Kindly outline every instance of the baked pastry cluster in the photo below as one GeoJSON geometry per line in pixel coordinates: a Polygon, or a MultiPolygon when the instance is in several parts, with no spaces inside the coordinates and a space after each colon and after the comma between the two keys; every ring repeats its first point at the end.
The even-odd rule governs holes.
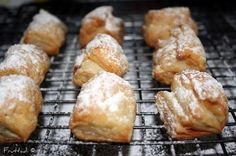
{"type": "Polygon", "coordinates": [[[136,100],[132,89],[129,83],[121,78],[128,70],[128,62],[121,46],[120,45],[123,41],[123,21],[120,19],[113,16],[112,13],[113,8],[110,6],[103,6],[98,8],[97,8],[85,16],[85,17],[82,21],[80,32],[80,46],[82,48],[82,54],[77,57],[73,70],[73,81],[76,86],[82,86],[81,90],[77,98],[76,104],[71,115],[69,126],[75,136],[82,140],[99,141],[130,142],[132,135],[136,111],[136,100]]]}
{"type": "Polygon", "coordinates": [[[158,10],[151,10],[145,15],[143,29],[143,33],[144,39],[148,46],[155,48],[156,45],[159,39],[163,40],[164,39],[168,39],[171,35],[169,31],[177,26],[183,25],[186,25],[192,28],[195,33],[197,33],[197,26],[195,22],[191,17],[191,14],[189,8],[185,7],[173,7],[169,8],[166,8],[158,10]]]}
{"type": "Polygon", "coordinates": [[[0,119],[0,143],[24,142],[28,139],[30,135],[34,130],[36,128],[38,119],[38,115],[41,110],[42,104],[43,99],[38,85],[36,85],[34,81],[30,78],[26,76],[20,75],[10,75],[8,76],[1,76],[0,79],[0,119]]]}
{"type": "Polygon", "coordinates": [[[163,91],[158,92],[155,97],[157,107],[160,114],[161,120],[163,121],[166,128],[171,137],[178,139],[191,139],[191,138],[203,136],[211,134],[217,134],[221,132],[227,122],[228,117],[228,113],[227,98],[225,94],[221,84],[211,76],[205,72],[201,72],[194,70],[185,70],[175,75],[171,85],[171,92],[163,91]]]}
{"type": "Polygon", "coordinates": [[[221,84],[208,74],[204,72],[206,69],[206,59],[204,47],[197,36],[197,25],[191,17],[190,10],[184,7],[176,7],[172,8],[166,8],[159,10],[151,10],[146,14],[143,29],[144,40],[145,40],[148,46],[155,48],[153,55],[153,69],[152,74],[153,78],[164,84],[171,85],[171,92],[163,91],[158,92],[155,97],[155,100],[160,117],[171,137],[178,139],[191,139],[191,138],[220,133],[226,124],[228,116],[227,98],[221,85],[221,84]]]}
{"type": "Polygon", "coordinates": [[[40,10],[39,14],[35,15],[32,21],[23,36],[21,42],[27,44],[17,44],[10,47],[6,53],[4,60],[0,64],[0,104],[0,143],[17,142],[25,142],[29,138],[31,133],[33,132],[37,125],[38,115],[41,110],[43,99],[39,87],[43,80],[49,68],[50,64],[49,55],[54,55],[58,53],[61,46],[65,39],[65,35],[67,30],[66,26],[56,17],[44,10],[40,10]]]}
{"type": "Polygon", "coordinates": [[[122,44],[123,42],[123,31],[124,27],[123,20],[112,15],[113,9],[113,7],[111,6],[102,6],[95,9],[86,15],[82,21],[80,31],[79,37],[80,47],[83,48],[94,38],[97,34],[102,33],[111,35],[114,39],[116,39],[119,44],[122,44]]]}
{"type": "Polygon", "coordinates": [[[48,57],[46,53],[45,53],[38,47],[33,45],[27,44],[17,44],[12,46],[8,49],[8,50],[5,55],[5,59],[0,64],[0,77],[3,76],[15,74],[20,75],[24,75],[32,78],[39,86],[41,83],[44,79],[44,77],[48,70],[50,65],[50,62],[48,57]]]}
{"type": "Polygon", "coordinates": [[[136,103],[135,96],[131,87],[129,83],[120,77],[115,74],[103,71],[95,75],[95,76],[82,86],[81,90],[77,98],[76,104],[71,115],[69,126],[75,136],[82,140],[101,141],[126,142],[129,142],[131,138],[132,134],[136,111],[136,103]]]}
{"type": "Polygon", "coordinates": [[[23,43],[29,44],[33,44],[40,47],[40,48],[50,56],[58,54],[60,48],[64,42],[66,33],[67,33],[67,26],[59,19],[57,17],[42,9],[41,9],[38,14],[36,14],[33,18],[33,20],[29,25],[26,31],[25,31],[21,41],[23,43]]]}
{"type": "Polygon", "coordinates": [[[5,59],[0,64],[0,105],[0,143],[15,142],[19,142],[26,141],[37,126],[37,119],[38,115],[41,110],[41,106],[43,101],[39,86],[43,80],[47,71],[48,71],[50,63],[47,54],[43,52],[40,48],[34,45],[26,44],[16,44],[9,48],[5,55],[5,59]]]}
{"type": "Polygon", "coordinates": [[[84,83],[85,83],[96,74],[101,71],[106,71],[117,74],[117,75],[121,76],[125,74],[127,72],[128,68],[128,62],[126,57],[121,46],[118,43],[118,42],[109,35],[105,34],[98,34],[95,38],[88,43],[86,47],[83,51],[83,54],[77,57],[76,62],[74,66],[73,73],[73,81],[75,85],[80,86],[84,83]]]}
{"type": "Polygon", "coordinates": [[[194,32],[190,27],[186,26],[178,26],[180,27],[173,28],[170,32],[170,38],[166,40],[160,40],[157,44],[157,49],[154,51],[153,56],[153,70],[152,72],[153,78],[161,82],[169,85],[172,81],[175,74],[180,72],[184,70],[185,69],[193,69],[201,71],[205,71],[206,65],[205,51],[201,42],[194,32]]]}
{"type": "Polygon", "coordinates": [[[197,26],[193,19],[191,18],[191,14],[189,9],[185,7],[175,7],[171,8],[166,8],[159,10],[151,10],[145,15],[145,19],[143,27],[143,33],[144,39],[149,46],[155,48],[153,55],[153,70],[152,74],[153,78],[165,84],[171,84],[172,81],[175,74],[180,72],[186,69],[193,69],[201,71],[205,71],[206,65],[205,51],[201,42],[197,36],[197,26]]]}

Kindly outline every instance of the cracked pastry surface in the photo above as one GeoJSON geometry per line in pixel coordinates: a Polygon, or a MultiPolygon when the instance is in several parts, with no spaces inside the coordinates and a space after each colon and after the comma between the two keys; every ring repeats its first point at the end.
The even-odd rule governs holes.
{"type": "Polygon", "coordinates": [[[77,98],[77,101],[72,113],[69,126],[72,131],[76,137],[82,140],[102,141],[125,142],[129,142],[131,138],[132,134],[136,111],[136,100],[132,89],[129,83],[118,76],[112,73],[106,72],[104,71],[99,73],[83,85],[80,93],[77,98]]]}
{"type": "Polygon", "coordinates": [[[122,44],[123,42],[123,32],[124,27],[123,20],[117,17],[114,17],[112,13],[113,11],[113,7],[111,6],[102,6],[93,10],[86,15],[82,21],[79,37],[80,43],[80,47],[83,48],[94,38],[97,34],[102,33],[111,35],[114,39],[116,39],[119,44],[122,44]]]}
{"type": "Polygon", "coordinates": [[[101,71],[106,71],[117,74],[118,76],[122,76],[123,75],[127,72],[128,68],[128,62],[123,50],[116,40],[111,37],[110,35],[104,34],[98,34],[93,40],[89,42],[84,50],[83,49],[83,54],[77,57],[76,62],[74,66],[73,73],[73,81],[75,85],[80,86],[84,83],[86,82],[97,73],[101,71]]]}
{"type": "Polygon", "coordinates": [[[201,71],[205,71],[206,65],[205,51],[201,42],[199,39],[192,30],[192,29],[187,26],[181,26],[175,28],[171,30],[171,36],[169,39],[165,40],[159,40],[158,44],[158,48],[154,51],[153,56],[153,70],[152,72],[153,78],[163,83],[167,84],[171,84],[172,81],[175,74],[185,69],[193,69],[201,71]]]}
{"type": "Polygon", "coordinates": [[[25,76],[19,75],[10,75],[6,76],[0,77],[0,143],[24,142],[29,138],[31,134],[34,130],[36,128],[38,119],[38,115],[41,110],[42,102],[42,96],[39,88],[31,78],[25,76]]]}
{"type": "Polygon", "coordinates": [[[227,122],[228,118],[228,111],[227,98],[225,94],[221,84],[211,76],[205,72],[201,72],[193,70],[185,70],[180,73],[175,75],[171,87],[171,92],[163,91],[158,92],[155,97],[156,105],[162,121],[163,121],[169,135],[174,138],[179,139],[190,139],[195,137],[199,137],[212,134],[217,134],[221,132],[227,122]]]}
{"type": "Polygon", "coordinates": [[[67,26],[58,18],[45,10],[41,9],[38,14],[36,14],[33,18],[33,20],[29,25],[26,31],[25,31],[21,40],[22,43],[33,44],[38,46],[45,52],[50,56],[58,54],[59,52],[60,47],[61,47],[65,40],[65,36],[68,30],[67,26]]]}
{"type": "Polygon", "coordinates": [[[169,31],[177,26],[184,25],[186,25],[193,29],[194,32],[197,33],[197,26],[195,22],[191,17],[191,14],[189,8],[185,7],[172,7],[170,8],[165,8],[158,10],[150,10],[145,16],[143,28],[143,33],[144,39],[148,46],[152,47],[153,48],[155,47],[159,39],[163,40],[167,39],[171,36],[169,31]]]}
{"type": "Polygon", "coordinates": [[[41,84],[41,83],[44,79],[45,75],[48,70],[50,65],[50,61],[46,53],[45,53],[38,47],[33,45],[27,44],[18,44],[11,46],[6,53],[3,62],[0,63],[0,76],[15,74],[20,75],[24,75],[29,77],[33,79],[37,84],[41,84]]]}

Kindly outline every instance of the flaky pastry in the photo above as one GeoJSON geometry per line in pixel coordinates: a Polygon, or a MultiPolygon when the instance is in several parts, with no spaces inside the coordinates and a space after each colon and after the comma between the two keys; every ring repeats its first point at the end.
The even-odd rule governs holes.
{"type": "Polygon", "coordinates": [[[29,138],[31,134],[34,130],[36,128],[38,119],[38,115],[41,110],[42,102],[42,96],[39,88],[34,81],[30,78],[25,76],[19,75],[10,75],[6,76],[0,77],[0,143],[21,142],[25,142],[29,138]]]}
{"type": "Polygon", "coordinates": [[[199,137],[212,134],[217,134],[221,132],[227,122],[228,117],[228,113],[227,98],[225,94],[221,84],[211,76],[205,72],[201,72],[193,70],[185,70],[180,73],[175,75],[171,87],[172,92],[162,91],[158,92],[155,97],[156,103],[161,120],[163,121],[166,128],[171,137],[178,139],[190,139],[195,137],[199,137]]]}
{"type": "Polygon", "coordinates": [[[158,47],[153,54],[153,73],[152,71],[153,78],[163,83],[167,84],[171,84],[171,80],[172,81],[175,74],[185,69],[193,69],[201,71],[205,71],[206,65],[205,51],[201,42],[192,29],[187,26],[181,26],[175,28],[171,30],[171,37],[167,40],[159,40],[158,45],[158,47]]]}
{"type": "Polygon", "coordinates": [[[170,8],[166,8],[158,10],[150,10],[145,16],[143,28],[143,33],[144,39],[148,46],[154,48],[159,39],[164,40],[162,39],[167,39],[171,36],[170,31],[174,27],[182,25],[186,25],[192,28],[195,33],[197,33],[197,26],[193,19],[191,18],[191,14],[189,8],[185,7],[174,7],[170,8]]]}
{"type": "Polygon", "coordinates": [[[122,20],[119,18],[112,16],[113,8],[112,6],[102,6],[95,9],[86,15],[82,21],[79,37],[80,47],[83,48],[99,33],[103,33],[111,35],[113,38],[117,40],[119,44],[122,44],[123,42],[123,31],[124,27],[123,20],[122,20]]]}
{"type": "Polygon", "coordinates": [[[80,86],[84,83],[86,82],[97,73],[101,71],[106,71],[114,73],[120,76],[124,75],[127,72],[128,68],[128,62],[126,57],[124,54],[123,50],[116,40],[111,37],[110,35],[104,34],[98,34],[94,39],[87,44],[86,49],[83,50],[83,54],[77,57],[76,62],[74,66],[73,73],[73,81],[75,85],[80,86]]]}
{"type": "Polygon", "coordinates": [[[29,25],[26,31],[25,31],[21,41],[22,43],[33,44],[38,46],[45,52],[49,55],[49,56],[58,54],[60,48],[64,42],[66,33],[68,28],[66,26],[62,21],[55,16],[46,11],[42,9],[41,9],[38,14],[36,14],[33,18],[33,20],[29,25]]]}
{"type": "Polygon", "coordinates": [[[136,103],[135,96],[131,87],[129,83],[113,73],[109,73],[104,71],[99,73],[83,85],[80,93],[77,98],[77,101],[72,113],[69,126],[75,136],[82,140],[102,141],[125,142],[129,142],[132,135],[134,122],[135,118],[136,108],[136,103]]]}
{"type": "Polygon", "coordinates": [[[5,59],[0,64],[0,76],[15,74],[20,75],[24,75],[29,77],[33,79],[37,84],[41,84],[41,83],[44,79],[45,75],[48,70],[50,65],[50,61],[46,53],[45,53],[38,47],[34,45],[26,44],[17,44],[12,46],[11,46],[8,50],[5,55],[5,59]]]}

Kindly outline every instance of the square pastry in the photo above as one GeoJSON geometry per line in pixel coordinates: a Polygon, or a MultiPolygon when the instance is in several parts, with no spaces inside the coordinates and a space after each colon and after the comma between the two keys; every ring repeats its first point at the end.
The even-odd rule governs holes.
{"type": "Polygon", "coordinates": [[[76,137],[82,140],[101,141],[126,142],[128,142],[131,140],[136,111],[136,101],[135,96],[131,87],[129,83],[118,76],[112,73],[106,72],[100,72],[82,86],[81,92],[78,96],[77,101],[72,113],[69,126],[72,131],[76,137]]]}

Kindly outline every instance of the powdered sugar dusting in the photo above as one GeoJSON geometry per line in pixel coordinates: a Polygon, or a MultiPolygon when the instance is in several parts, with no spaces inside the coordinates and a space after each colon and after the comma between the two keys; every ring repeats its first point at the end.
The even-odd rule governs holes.
{"type": "Polygon", "coordinates": [[[37,80],[41,81],[42,80],[38,77],[45,74],[50,64],[49,59],[46,53],[44,53],[41,49],[34,45],[26,44],[17,44],[10,47],[5,55],[5,59],[0,64],[0,71],[4,76],[4,73],[8,73],[8,71],[15,70],[19,73],[29,76],[34,79],[37,80]]]}
{"type": "MultiPolygon", "coordinates": [[[[34,102],[35,97],[33,96],[27,96],[27,92],[30,88],[35,87],[37,87],[33,80],[25,76],[17,75],[12,75],[8,76],[4,76],[0,78],[0,105],[5,103],[7,99],[8,100],[13,99],[17,100],[31,104],[33,102],[34,102]]],[[[7,108],[12,109],[13,109],[17,106],[8,104],[11,105],[7,108]]]]}
{"type": "Polygon", "coordinates": [[[160,112],[160,117],[163,122],[164,120],[164,123],[167,129],[168,133],[175,135],[175,130],[178,128],[179,124],[175,115],[176,114],[172,112],[170,108],[169,110],[168,102],[166,102],[166,99],[160,95],[157,94],[156,98],[157,100],[156,99],[156,104],[159,114],[160,112]]]}
{"type": "Polygon", "coordinates": [[[33,18],[33,20],[36,20],[34,21],[40,23],[44,23],[53,22],[51,21],[58,23],[62,22],[55,16],[51,14],[45,10],[41,9],[39,12],[39,14],[35,15],[33,18]]]}
{"type": "Polygon", "coordinates": [[[206,63],[205,52],[203,46],[198,38],[190,27],[186,26],[181,26],[173,29],[172,29],[170,38],[166,40],[159,40],[158,45],[158,49],[154,52],[153,57],[153,67],[154,65],[153,72],[155,75],[156,80],[157,79],[161,79],[160,78],[163,74],[158,74],[161,73],[160,67],[162,69],[165,75],[169,72],[169,77],[165,76],[163,79],[165,83],[169,84],[172,81],[174,74],[178,73],[185,69],[190,69],[204,70],[205,68],[205,61],[206,63]]]}
{"type": "Polygon", "coordinates": [[[75,65],[78,66],[80,66],[82,63],[84,59],[85,55],[86,54],[82,54],[78,56],[77,56],[75,61],[75,65]]]}
{"type": "Polygon", "coordinates": [[[128,63],[127,59],[124,54],[123,50],[116,40],[109,35],[105,34],[98,34],[94,39],[87,44],[86,49],[86,53],[89,54],[94,50],[92,49],[99,48],[103,48],[104,52],[106,55],[104,56],[107,61],[122,67],[126,69],[128,67],[128,63]]]}
{"type": "Polygon", "coordinates": [[[166,7],[168,8],[164,8],[159,10],[151,10],[148,12],[164,12],[170,14],[178,15],[183,14],[189,14],[190,12],[189,8],[185,7],[166,7]]]}
{"type": "MultiPolygon", "coordinates": [[[[208,100],[214,102],[218,101],[221,96],[224,95],[224,91],[222,85],[210,75],[207,73],[194,70],[187,69],[180,73],[178,77],[180,77],[179,78],[183,84],[191,85],[192,86],[194,91],[197,95],[197,97],[201,100],[208,100]]],[[[181,96],[185,96],[187,95],[183,95],[181,96]]]]}
{"type": "Polygon", "coordinates": [[[37,14],[33,17],[33,21],[31,22],[29,27],[32,29],[41,29],[41,27],[43,27],[47,28],[49,25],[54,24],[58,24],[62,26],[65,31],[67,29],[65,25],[60,19],[46,11],[46,10],[41,9],[38,14],[37,14]]]}
{"type": "Polygon", "coordinates": [[[208,74],[204,72],[195,71],[193,72],[189,71],[185,71],[185,74],[188,74],[188,76],[191,81],[194,88],[194,90],[197,94],[200,99],[203,100],[209,100],[213,102],[216,102],[222,94],[224,94],[223,88],[222,85],[211,76],[208,74]]]}
{"type": "Polygon", "coordinates": [[[189,8],[187,7],[168,7],[161,10],[168,12],[169,13],[177,14],[186,13],[190,13],[189,8]]]}
{"type": "Polygon", "coordinates": [[[102,6],[100,7],[99,7],[93,10],[86,15],[82,22],[86,22],[86,20],[88,20],[90,18],[97,17],[103,20],[105,20],[111,13],[112,15],[113,9],[113,7],[109,6],[102,6]]]}
{"type": "Polygon", "coordinates": [[[117,93],[110,98],[104,101],[105,105],[107,105],[109,110],[109,111],[114,112],[119,110],[119,106],[122,101],[123,98],[124,100],[125,96],[123,92],[119,92],[117,93]]]}
{"type": "Polygon", "coordinates": [[[176,50],[177,46],[175,42],[175,40],[172,36],[168,41],[166,40],[161,40],[160,43],[159,47],[153,54],[154,58],[153,56],[153,62],[156,64],[154,65],[166,66],[170,66],[177,61],[176,56],[176,50]]]}
{"type": "Polygon", "coordinates": [[[96,35],[94,39],[87,44],[86,48],[86,52],[90,52],[92,48],[93,49],[99,47],[103,48],[107,48],[108,46],[109,50],[123,53],[123,50],[116,40],[109,35],[105,34],[99,34],[97,35],[96,35]]]}
{"type": "Polygon", "coordinates": [[[49,59],[47,55],[42,50],[37,47],[33,45],[27,44],[17,44],[12,46],[11,46],[6,53],[4,61],[0,64],[0,69],[13,68],[24,67],[27,71],[27,68],[34,68],[35,70],[35,72],[40,72],[42,64],[50,66],[49,65],[49,59]],[[31,66],[29,66],[29,62],[31,66]]]}
{"type": "Polygon", "coordinates": [[[122,20],[119,18],[115,17],[112,15],[113,9],[113,7],[109,6],[101,6],[103,7],[99,7],[95,9],[86,15],[84,19],[82,21],[83,24],[89,23],[94,17],[98,18],[104,21],[105,21],[105,28],[110,31],[119,31],[120,29],[121,23],[122,25],[122,20]]]}
{"type": "Polygon", "coordinates": [[[222,93],[221,88],[217,87],[220,85],[217,81],[213,79],[209,79],[202,82],[196,79],[193,79],[192,82],[194,86],[194,88],[198,95],[201,100],[210,99],[212,101],[217,101],[217,99],[220,95],[222,93]]]}
{"type": "Polygon", "coordinates": [[[205,59],[205,51],[201,42],[198,37],[197,37],[195,33],[190,27],[186,26],[180,26],[182,27],[178,27],[172,30],[172,35],[176,38],[177,46],[177,52],[180,54],[185,52],[186,51],[191,51],[192,53],[201,54],[205,59]]]}
{"type": "Polygon", "coordinates": [[[82,89],[79,95],[77,100],[79,103],[78,107],[87,107],[92,106],[96,104],[100,109],[106,111],[106,110],[113,111],[117,111],[119,106],[120,100],[125,96],[123,92],[119,89],[115,89],[115,88],[124,87],[131,88],[130,84],[129,83],[118,76],[112,73],[105,72],[101,72],[93,78],[88,82],[82,86],[82,89]]]}
{"type": "Polygon", "coordinates": [[[172,102],[174,110],[176,110],[176,112],[178,115],[183,117],[184,119],[186,117],[185,113],[181,105],[177,100],[174,93],[170,92],[172,93],[168,93],[170,97],[171,98],[173,103],[172,102]]]}
{"type": "MultiPolygon", "coordinates": [[[[181,25],[185,23],[188,23],[189,22],[190,12],[189,8],[185,7],[166,7],[168,8],[164,8],[159,10],[150,10],[148,14],[160,15],[166,17],[167,19],[172,17],[173,21],[171,21],[174,26],[181,25]]],[[[158,22],[157,20],[156,22],[158,22]]],[[[167,23],[169,24],[171,23],[167,23]]],[[[171,25],[167,25],[169,26],[171,25]]]]}
{"type": "Polygon", "coordinates": [[[228,121],[224,119],[227,118],[227,109],[223,109],[216,111],[211,109],[217,108],[212,104],[220,106],[219,109],[223,107],[219,105],[225,105],[223,106],[226,107],[226,102],[221,100],[220,98],[224,97],[223,89],[221,85],[215,79],[205,72],[201,72],[193,70],[184,70],[182,73],[176,74],[173,82],[171,87],[173,92],[163,92],[160,94],[158,93],[156,97],[156,103],[161,115],[161,119],[163,120],[168,132],[172,137],[181,138],[192,138],[198,136],[214,133],[219,133],[219,129],[222,129],[226,121],[228,121]],[[208,100],[212,102],[209,105],[208,100]],[[197,133],[193,133],[194,130],[197,133]]]}

